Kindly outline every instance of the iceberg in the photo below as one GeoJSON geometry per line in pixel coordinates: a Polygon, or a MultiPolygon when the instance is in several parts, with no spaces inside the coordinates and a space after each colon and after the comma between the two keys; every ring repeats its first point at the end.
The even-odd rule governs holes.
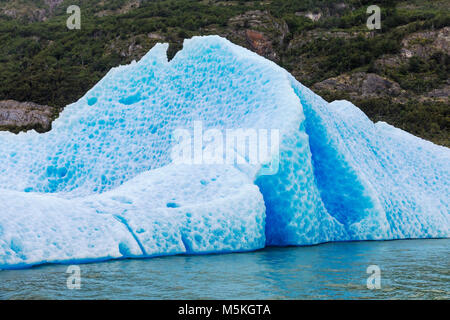
{"type": "MultiPolygon", "coordinates": [[[[445,238],[450,236],[450,150],[421,139],[382,122],[372,123],[358,107],[346,101],[327,102],[293,78],[287,71],[267,60],[218,36],[205,36],[185,40],[183,48],[170,62],[166,58],[167,44],[157,44],[138,62],[114,68],[81,99],[66,107],[49,133],[26,132],[17,135],[0,131],[0,269],[21,268],[44,263],[77,263],[113,259],[181,254],[200,254],[257,250],[266,246],[308,245],[334,241],[403,239],[408,238],[445,238]],[[270,139],[267,156],[260,161],[251,161],[248,150],[226,145],[223,156],[231,154],[239,161],[177,163],[172,152],[179,142],[175,134],[178,129],[192,130],[199,121],[210,133],[251,128],[264,132],[277,130],[280,139],[270,139]],[[276,162],[276,171],[266,170],[276,162]]],[[[200,146],[202,152],[216,145],[210,141],[200,146]]]]}

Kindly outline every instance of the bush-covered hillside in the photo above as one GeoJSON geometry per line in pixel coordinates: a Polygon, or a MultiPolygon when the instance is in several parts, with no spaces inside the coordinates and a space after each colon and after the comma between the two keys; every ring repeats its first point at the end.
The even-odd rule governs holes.
{"type": "Polygon", "coordinates": [[[28,101],[60,108],[78,99],[112,67],[138,59],[157,42],[170,42],[169,56],[173,56],[181,47],[183,39],[196,35],[219,34],[272,60],[288,70],[301,82],[317,91],[329,100],[345,98],[360,106],[372,120],[382,120],[437,143],[450,146],[449,128],[450,118],[449,94],[450,38],[450,0],[377,1],[353,0],[332,1],[328,0],[217,1],[209,0],[198,1],[186,0],[157,1],[131,0],[0,0],[0,100],[28,101]],[[366,7],[376,3],[382,10],[381,30],[370,31],[366,26],[366,7]],[[81,30],[68,30],[66,26],[66,8],[74,3],[81,8],[81,30]]]}

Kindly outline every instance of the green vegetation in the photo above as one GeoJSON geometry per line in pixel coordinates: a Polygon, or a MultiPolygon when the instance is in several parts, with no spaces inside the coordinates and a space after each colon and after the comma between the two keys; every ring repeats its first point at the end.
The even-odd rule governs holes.
{"type": "MultiPolygon", "coordinates": [[[[375,99],[358,99],[358,105],[365,114],[374,121],[383,121],[396,126],[415,135],[442,145],[449,146],[450,136],[449,137],[450,127],[450,109],[448,103],[440,102],[419,101],[409,100],[405,103],[399,103],[387,98],[381,98],[375,99]]],[[[328,92],[318,92],[324,98],[329,101],[338,100],[352,100],[345,94],[331,94],[328,92]]]]}
{"type": "MultiPolygon", "coordinates": [[[[358,0],[289,0],[255,1],[169,0],[159,1],[141,0],[66,0],[50,10],[45,0],[0,0],[0,99],[12,99],[62,107],[78,99],[113,67],[139,58],[157,42],[169,42],[169,59],[182,47],[182,39],[201,34],[220,34],[241,45],[250,46],[239,33],[239,27],[231,26],[229,20],[251,10],[259,10],[268,14],[280,25],[285,24],[289,29],[280,42],[273,41],[273,48],[279,58],[276,62],[294,74],[300,81],[309,86],[328,78],[355,71],[372,72],[395,81],[411,95],[409,100],[398,102],[383,97],[368,100],[363,97],[355,101],[374,121],[383,120],[434,142],[449,146],[449,100],[418,99],[422,95],[448,83],[450,56],[444,52],[434,52],[429,56],[414,56],[409,59],[401,59],[387,68],[382,63],[386,57],[397,57],[401,55],[402,41],[414,33],[438,30],[450,25],[449,1],[429,1],[423,0],[401,1],[380,0],[375,3],[382,8],[382,30],[368,31],[365,25],[367,17],[366,8],[374,1],[358,0]],[[73,4],[80,6],[82,13],[82,30],[67,30],[66,25],[66,8],[73,4]],[[308,12],[322,15],[318,21],[313,21],[304,15],[308,12]],[[15,18],[7,10],[16,9],[15,18]],[[41,12],[45,18],[39,17],[36,12],[41,12]]],[[[425,36],[412,39],[409,46],[433,46],[433,40],[425,36]]],[[[278,30],[264,30],[267,37],[278,35],[278,30]]],[[[326,99],[335,99],[337,95],[321,91],[326,99]]],[[[241,30],[252,28],[246,20],[241,30]]]]}

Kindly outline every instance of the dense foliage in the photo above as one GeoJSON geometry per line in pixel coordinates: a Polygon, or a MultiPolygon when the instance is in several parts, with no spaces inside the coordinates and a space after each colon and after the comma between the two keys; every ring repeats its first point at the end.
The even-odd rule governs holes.
{"type": "MultiPolygon", "coordinates": [[[[47,7],[47,1],[15,0],[0,0],[0,8],[18,8],[17,18],[0,13],[0,99],[12,99],[62,107],[78,99],[113,67],[137,59],[161,39],[147,35],[155,33],[171,44],[168,56],[173,56],[181,46],[182,39],[195,35],[212,33],[229,34],[234,31],[229,24],[230,18],[252,10],[266,11],[277,20],[286,22],[289,30],[282,43],[275,48],[280,57],[278,63],[290,71],[298,69],[300,55],[307,61],[312,70],[307,78],[295,73],[300,81],[309,86],[325,79],[356,70],[375,72],[399,83],[402,88],[415,96],[440,87],[448,81],[450,59],[446,53],[435,54],[429,59],[414,57],[394,68],[379,70],[374,65],[377,59],[388,54],[397,55],[401,49],[401,41],[409,34],[422,30],[434,30],[450,25],[448,2],[416,0],[406,2],[382,0],[376,2],[382,9],[383,28],[369,33],[365,25],[367,17],[366,9],[373,1],[357,0],[340,1],[342,5],[336,5],[336,1],[326,0],[222,1],[199,1],[187,0],[155,1],[142,0],[137,7],[132,6],[139,1],[121,0],[65,0],[50,12],[47,7]],[[289,46],[290,41],[316,31],[343,31],[357,36],[318,38],[296,47],[289,46]],[[82,30],[68,30],[66,26],[66,8],[73,4],[79,5],[82,11],[82,30]],[[297,12],[322,12],[324,17],[315,22],[297,12]],[[45,19],[32,19],[35,11],[43,8],[48,11],[45,19]]],[[[419,102],[413,99],[404,103],[394,102],[381,98],[357,102],[373,120],[383,120],[423,137],[445,145],[449,145],[449,105],[444,102],[419,102]]],[[[322,92],[328,99],[339,98],[334,94],[322,92]]]]}

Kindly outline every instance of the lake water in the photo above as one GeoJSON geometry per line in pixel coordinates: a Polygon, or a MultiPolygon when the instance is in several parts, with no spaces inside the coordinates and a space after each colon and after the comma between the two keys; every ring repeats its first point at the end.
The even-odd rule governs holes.
{"type": "Polygon", "coordinates": [[[431,239],[427,240],[408,240],[332,243],[305,247],[267,248],[256,252],[215,255],[185,256],[175,256],[146,259],[122,260],[80,265],[81,271],[81,289],[67,289],[67,265],[46,265],[24,270],[0,270],[0,299],[272,299],[446,299],[450,299],[450,239],[431,239]],[[369,265],[377,265],[381,272],[381,289],[367,289],[367,278],[371,275],[366,272],[369,265]]]}

